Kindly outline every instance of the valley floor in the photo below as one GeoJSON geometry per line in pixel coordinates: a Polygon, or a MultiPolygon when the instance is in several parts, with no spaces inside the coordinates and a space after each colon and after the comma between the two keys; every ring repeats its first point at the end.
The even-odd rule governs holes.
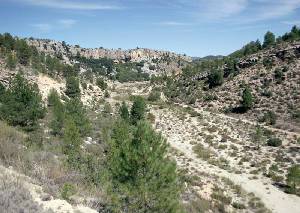
{"type": "MultiPolygon", "coordinates": [[[[294,213],[299,212],[300,204],[300,197],[285,193],[284,190],[275,185],[275,181],[265,175],[272,165],[276,164],[280,170],[278,177],[283,180],[291,161],[296,162],[299,160],[299,145],[295,141],[299,134],[286,131],[265,126],[264,128],[283,140],[282,148],[262,146],[260,150],[256,150],[250,138],[249,133],[254,129],[256,124],[250,121],[230,117],[226,115],[213,113],[199,109],[192,109],[193,113],[188,112],[186,107],[174,105],[170,106],[152,105],[150,111],[155,117],[155,128],[164,135],[173,150],[172,155],[176,160],[180,168],[184,170],[190,175],[199,177],[199,182],[195,188],[200,196],[209,201],[213,195],[216,188],[221,188],[225,191],[225,195],[232,198],[233,203],[242,203],[247,212],[257,212],[294,213]],[[242,193],[234,190],[241,187],[242,193]]],[[[122,94],[126,90],[129,94],[140,95],[146,94],[150,87],[141,84],[139,88],[129,84],[124,87],[124,85],[117,85],[111,95],[111,101],[112,105],[117,100],[127,100],[122,94]]],[[[239,208],[234,209],[230,206],[226,208],[229,212],[238,211],[239,208]]]]}
{"type": "MultiPolygon", "coordinates": [[[[287,194],[275,187],[269,179],[261,176],[256,179],[252,179],[253,175],[244,173],[240,174],[236,174],[232,171],[225,170],[210,164],[206,161],[198,158],[196,153],[193,150],[193,145],[192,141],[197,141],[194,143],[199,143],[198,140],[203,142],[204,138],[198,135],[203,127],[203,119],[200,123],[197,118],[185,118],[184,120],[180,120],[176,114],[167,110],[161,110],[157,108],[154,108],[150,111],[156,116],[156,124],[157,130],[162,132],[171,146],[180,151],[183,155],[176,156],[177,163],[182,167],[199,172],[204,172],[210,174],[228,178],[236,184],[240,186],[249,193],[253,193],[260,198],[267,208],[276,213],[286,213],[284,212],[294,213],[299,212],[300,204],[300,198],[294,195],[287,194]],[[188,163],[184,160],[187,158],[188,163]]],[[[213,120],[212,115],[202,118],[207,121],[213,120]]],[[[224,155],[222,156],[225,158],[228,156],[224,155]]]]}

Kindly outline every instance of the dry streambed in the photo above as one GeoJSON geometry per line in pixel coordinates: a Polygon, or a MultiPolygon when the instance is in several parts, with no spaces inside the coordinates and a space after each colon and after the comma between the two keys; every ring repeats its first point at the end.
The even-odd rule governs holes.
{"type": "MultiPolygon", "coordinates": [[[[280,173],[285,174],[287,169],[291,163],[298,160],[299,156],[289,152],[290,147],[295,145],[289,135],[283,134],[277,136],[282,137],[285,145],[281,150],[275,147],[262,147],[261,150],[255,150],[247,132],[252,131],[253,125],[242,121],[229,119],[206,112],[200,113],[192,117],[178,108],[170,109],[161,109],[158,107],[153,107],[150,112],[155,115],[156,121],[155,125],[156,129],[162,133],[173,148],[178,165],[182,168],[187,169],[189,174],[194,175],[199,175],[202,181],[202,186],[197,188],[200,195],[205,198],[211,198],[216,184],[216,177],[222,178],[222,189],[229,183],[233,186],[242,186],[240,187],[248,193],[241,194],[228,192],[233,201],[227,203],[239,210],[237,203],[242,204],[243,208],[255,210],[258,206],[261,211],[268,211],[261,205],[253,205],[253,197],[259,197],[266,208],[274,212],[283,213],[287,212],[291,213],[295,212],[299,212],[300,204],[300,198],[294,195],[287,194],[272,184],[275,182],[264,175],[274,163],[279,169],[280,173]],[[291,159],[288,161],[283,161],[279,159],[291,159]]],[[[280,181],[285,176],[279,176],[280,181]]]]}

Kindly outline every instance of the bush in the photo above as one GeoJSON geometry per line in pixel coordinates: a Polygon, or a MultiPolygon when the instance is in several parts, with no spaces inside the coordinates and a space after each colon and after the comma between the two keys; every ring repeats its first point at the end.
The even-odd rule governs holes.
{"type": "Polygon", "coordinates": [[[299,165],[295,165],[290,168],[289,167],[289,171],[287,177],[287,183],[289,184],[290,188],[290,192],[295,193],[297,193],[297,188],[300,184],[300,167],[299,165]]]}
{"type": "Polygon", "coordinates": [[[222,85],[224,81],[224,75],[223,71],[219,70],[213,70],[210,74],[208,78],[208,83],[210,88],[211,88],[222,85]]]}
{"type": "Polygon", "coordinates": [[[278,68],[274,70],[276,71],[275,72],[274,76],[277,82],[280,83],[284,80],[284,75],[282,70],[278,68]]]}
{"type": "Polygon", "coordinates": [[[146,108],[146,104],[144,98],[140,96],[136,96],[132,106],[130,114],[131,114],[130,118],[133,125],[137,124],[138,121],[143,120],[144,120],[145,116],[146,108]]]}
{"type": "Polygon", "coordinates": [[[48,106],[53,106],[59,102],[60,102],[60,97],[58,93],[55,89],[52,88],[50,91],[49,95],[48,96],[48,106]]]}
{"type": "Polygon", "coordinates": [[[77,78],[73,76],[66,78],[66,89],[65,94],[71,98],[76,98],[80,97],[81,93],[80,91],[79,82],[78,78],[77,78]]]}
{"type": "Polygon", "coordinates": [[[89,133],[91,129],[91,125],[89,120],[87,116],[86,110],[80,99],[76,98],[74,99],[67,100],[66,105],[65,103],[66,115],[67,116],[71,118],[72,118],[76,125],[79,129],[80,133],[81,136],[85,136],[89,133]]]}
{"type": "Polygon", "coordinates": [[[31,84],[24,78],[19,74],[14,77],[11,83],[10,87],[5,93],[3,98],[2,96],[2,103],[0,106],[0,114],[3,119],[7,120],[8,123],[15,126],[19,125],[20,126],[27,130],[31,130],[31,129],[36,127],[38,119],[44,117],[45,113],[45,109],[43,105],[42,98],[39,92],[39,90],[36,84],[31,84]]]}
{"type": "Polygon", "coordinates": [[[246,206],[244,204],[236,202],[233,202],[232,205],[235,209],[246,209],[246,206]]]}
{"type": "Polygon", "coordinates": [[[243,92],[242,96],[242,100],[241,102],[242,108],[244,108],[246,110],[250,109],[252,107],[253,103],[253,99],[250,88],[248,87],[246,87],[243,92]]]}
{"type": "Polygon", "coordinates": [[[148,97],[148,101],[154,102],[159,100],[161,96],[161,95],[160,91],[156,90],[152,90],[148,97]]]}
{"type": "Polygon", "coordinates": [[[61,197],[65,200],[69,201],[71,196],[75,194],[76,192],[76,188],[73,184],[67,183],[65,183],[62,188],[60,194],[61,192],[61,197]]]}
{"type": "Polygon", "coordinates": [[[104,96],[105,98],[109,98],[110,96],[109,92],[106,90],[105,91],[104,96]]]}
{"type": "Polygon", "coordinates": [[[269,125],[275,125],[276,123],[277,118],[276,114],[272,111],[269,111],[265,113],[261,119],[259,119],[259,122],[264,122],[269,125]]]}
{"type": "Polygon", "coordinates": [[[116,212],[178,212],[179,207],[180,185],[181,184],[177,175],[176,164],[171,161],[166,157],[167,151],[167,144],[160,134],[156,133],[149,124],[144,121],[137,122],[136,128],[132,128],[128,123],[121,121],[116,123],[113,129],[112,139],[109,144],[108,159],[107,166],[109,177],[108,177],[111,182],[111,189],[114,193],[112,194],[114,203],[116,208],[116,212]]]}
{"type": "Polygon", "coordinates": [[[277,138],[271,138],[267,140],[267,145],[269,146],[278,147],[282,145],[282,143],[281,139],[277,138]]]}
{"type": "Polygon", "coordinates": [[[99,77],[98,79],[97,77],[96,84],[101,90],[106,90],[108,86],[106,82],[105,82],[103,78],[99,77]]]}

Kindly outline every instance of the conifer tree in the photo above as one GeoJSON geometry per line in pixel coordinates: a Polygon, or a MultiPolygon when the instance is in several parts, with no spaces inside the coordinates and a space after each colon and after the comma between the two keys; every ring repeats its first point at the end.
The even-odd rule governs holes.
{"type": "Polygon", "coordinates": [[[145,117],[146,108],[146,104],[144,98],[140,96],[136,96],[131,109],[131,121],[133,125],[136,125],[138,121],[143,120],[145,117]]]}
{"type": "Polygon", "coordinates": [[[63,145],[63,153],[67,155],[67,160],[71,167],[76,167],[80,154],[80,147],[82,144],[82,139],[81,139],[79,130],[76,125],[72,117],[68,117],[65,122],[64,126],[63,145]]]}
{"type": "Polygon", "coordinates": [[[243,92],[242,97],[242,101],[241,103],[244,110],[248,110],[252,107],[253,103],[253,99],[250,88],[248,87],[246,87],[243,92]]]}
{"type": "Polygon", "coordinates": [[[120,117],[124,120],[127,121],[129,121],[129,111],[127,106],[125,102],[123,101],[121,106],[119,110],[120,117]]]}
{"type": "Polygon", "coordinates": [[[179,207],[180,183],[177,175],[175,163],[171,161],[166,157],[167,151],[167,145],[165,140],[161,135],[156,133],[146,121],[138,121],[136,128],[131,127],[123,120],[116,124],[113,132],[112,139],[110,143],[108,161],[108,168],[112,185],[115,191],[112,195],[117,212],[126,210],[128,212],[171,212],[179,212],[179,207]]]}
{"type": "Polygon", "coordinates": [[[45,109],[43,105],[42,98],[39,92],[39,90],[36,84],[31,84],[23,77],[19,74],[17,74],[12,81],[10,87],[3,96],[2,103],[0,106],[0,111],[1,117],[8,121],[9,124],[14,125],[18,125],[24,127],[30,128],[34,127],[37,123],[38,119],[43,117],[45,113],[45,109]]]}

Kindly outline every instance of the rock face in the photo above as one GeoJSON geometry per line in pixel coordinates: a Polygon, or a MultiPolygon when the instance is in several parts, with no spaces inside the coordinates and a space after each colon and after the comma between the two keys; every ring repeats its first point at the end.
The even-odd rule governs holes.
{"type": "MultiPolygon", "coordinates": [[[[136,62],[144,62],[147,67],[155,65],[164,65],[156,67],[161,69],[155,71],[171,71],[176,70],[180,68],[186,63],[192,61],[192,58],[185,55],[182,55],[167,51],[161,51],[144,48],[139,48],[127,50],[117,49],[93,48],[82,48],[78,45],[72,46],[73,45],[68,45],[64,42],[60,42],[51,40],[43,39],[32,39],[25,39],[29,45],[36,47],[38,51],[43,52],[47,54],[53,55],[57,55],[61,56],[63,60],[67,63],[73,63],[69,58],[79,55],[83,57],[96,59],[103,58],[108,58],[114,60],[115,63],[136,62]]],[[[150,72],[152,69],[146,69],[150,72]]]]}

